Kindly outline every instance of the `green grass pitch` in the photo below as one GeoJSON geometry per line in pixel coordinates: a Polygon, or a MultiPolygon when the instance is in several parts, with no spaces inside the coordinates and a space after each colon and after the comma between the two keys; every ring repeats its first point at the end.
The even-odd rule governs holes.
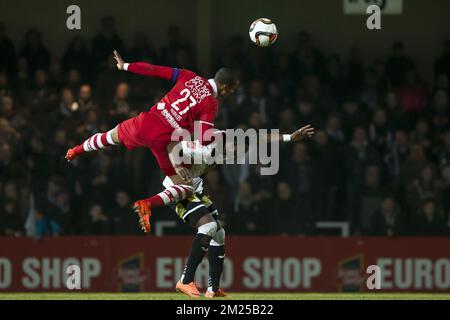
{"type": "MultiPolygon", "coordinates": [[[[309,300],[450,300],[450,294],[393,293],[229,293],[229,297],[221,300],[309,300]]],[[[0,300],[189,300],[190,298],[182,294],[176,293],[83,293],[0,293],[0,300]]]]}

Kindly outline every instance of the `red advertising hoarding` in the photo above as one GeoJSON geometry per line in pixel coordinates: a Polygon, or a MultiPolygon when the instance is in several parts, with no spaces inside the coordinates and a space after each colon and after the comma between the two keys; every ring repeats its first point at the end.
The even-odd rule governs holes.
{"type": "MultiPolygon", "coordinates": [[[[229,236],[227,240],[227,253],[222,280],[223,287],[233,292],[337,292],[368,291],[366,284],[366,270],[369,265],[379,265],[381,273],[381,292],[450,292],[450,238],[345,238],[323,237],[245,237],[229,236]]],[[[0,238],[0,291],[18,292],[37,291],[66,291],[67,268],[70,264],[79,266],[81,273],[81,290],[95,292],[173,291],[175,282],[179,279],[192,237],[151,237],[66,237],[37,240],[26,238],[0,238]]],[[[197,280],[204,285],[208,275],[208,264],[205,258],[197,273],[197,280]]]]}

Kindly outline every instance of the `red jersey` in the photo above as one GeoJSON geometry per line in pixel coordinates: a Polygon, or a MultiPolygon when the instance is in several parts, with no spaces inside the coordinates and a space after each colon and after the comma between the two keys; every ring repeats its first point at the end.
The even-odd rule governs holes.
{"type": "Polygon", "coordinates": [[[194,122],[199,120],[201,131],[199,134],[200,142],[203,143],[203,133],[208,129],[214,126],[214,121],[218,111],[218,102],[215,96],[216,92],[215,83],[211,83],[206,79],[189,70],[152,65],[147,63],[138,62],[124,65],[126,70],[142,75],[159,77],[165,79],[174,81],[176,85],[149,111],[158,116],[159,119],[170,126],[172,130],[183,128],[193,133],[194,129],[194,122]]]}

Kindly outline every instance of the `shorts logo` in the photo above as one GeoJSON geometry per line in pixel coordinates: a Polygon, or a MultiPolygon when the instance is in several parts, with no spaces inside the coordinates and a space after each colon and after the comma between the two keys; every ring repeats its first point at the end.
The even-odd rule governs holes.
{"type": "Polygon", "coordinates": [[[163,102],[159,102],[157,106],[157,110],[163,110],[165,107],[165,103],[163,102]]]}

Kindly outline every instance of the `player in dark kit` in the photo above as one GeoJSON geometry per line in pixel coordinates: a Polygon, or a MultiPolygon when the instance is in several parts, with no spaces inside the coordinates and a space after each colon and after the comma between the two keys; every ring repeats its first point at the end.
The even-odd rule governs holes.
{"type": "Polygon", "coordinates": [[[135,202],[134,208],[140,219],[141,226],[145,232],[149,232],[151,228],[149,220],[152,207],[174,204],[190,196],[193,190],[190,181],[183,178],[186,168],[172,165],[168,155],[167,147],[171,142],[172,133],[178,129],[186,129],[193,134],[194,128],[194,122],[199,122],[200,132],[196,133],[201,144],[208,143],[203,139],[205,131],[214,127],[213,123],[218,111],[218,98],[232,94],[238,85],[238,81],[233,71],[227,68],[219,69],[213,79],[206,79],[189,70],[153,65],[141,62],[133,63],[126,63],[118,53],[114,51],[118,69],[143,75],[163,78],[175,82],[174,87],[155,105],[151,107],[149,111],[142,112],[137,116],[122,122],[109,132],[95,134],[81,144],[67,151],[66,158],[69,162],[86,152],[97,151],[111,145],[123,144],[127,149],[134,149],[138,147],[148,147],[156,158],[160,168],[172,181],[173,185],[162,192],[149,198],[135,202]]]}
{"type": "MultiPolygon", "coordinates": [[[[209,273],[208,286],[204,296],[208,298],[227,297],[226,293],[220,286],[220,278],[222,273],[225,254],[225,231],[219,220],[219,212],[209,197],[204,193],[202,176],[210,167],[215,165],[215,160],[224,163],[218,159],[238,159],[240,152],[234,148],[234,142],[222,144],[223,150],[215,150],[220,139],[224,139],[225,131],[216,131],[214,142],[206,146],[202,145],[197,141],[192,142],[180,141],[183,155],[193,160],[194,164],[189,167],[190,174],[192,178],[193,194],[186,199],[178,202],[173,208],[179,217],[198,231],[193,240],[183,273],[176,285],[176,290],[193,298],[201,296],[199,289],[194,280],[195,273],[206,252],[209,264],[209,273]]],[[[260,138],[266,141],[295,142],[310,138],[314,135],[314,127],[307,125],[289,134],[269,134],[260,138]]],[[[164,189],[172,185],[170,178],[166,177],[163,182],[164,189]]],[[[170,158],[174,159],[177,150],[168,148],[170,158]]],[[[243,150],[246,154],[248,150],[243,150]]]]}

